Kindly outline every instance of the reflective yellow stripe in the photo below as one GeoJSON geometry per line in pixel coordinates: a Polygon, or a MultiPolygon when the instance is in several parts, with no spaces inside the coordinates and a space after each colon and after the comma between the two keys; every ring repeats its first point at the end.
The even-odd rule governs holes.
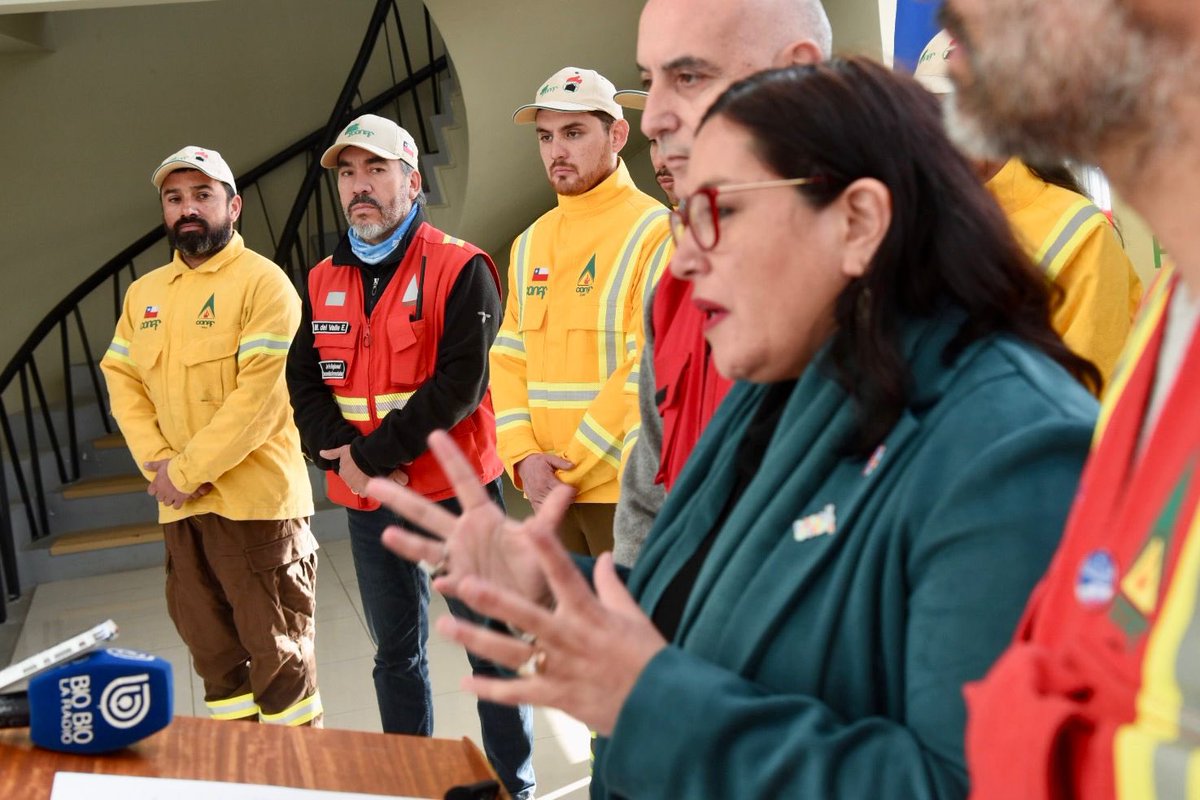
{"type": "Polygon", "coordinates": [[[674,249],[673,238],[667,237],[656,251],[652,259],[646,283],[645,296],[650,297],[670,262],[674,249]]]}
{"type": "Polygon", "coordinates": [[[334,398],[338,405],[344,419],[351,421],[369,421],[370,419],[367,398],[359,397],[347,397],[334,394],[334,398]]]}
{"type": "Polygon", "coordinates": [[[1137,714],[1134,722],[1119,727],[1114,740],[1114,750],[1117,797],[1153,800],[1157,798],[1198,797],[1200,749],[1194,738],[1194,726],[1180,739],[1181,717],[1199,701],[1195,676],[1200,673],[1200,649],[1196,645],[1200,635],[1200,608],[1197,603],[1200,586],[1200,511],[1194,511],[1160,614],[1149,635],[1142,666],[1142,678],[1136,702],[1137,714]]]}
{"type": "Polygon", "coordinates": [[[445,233],[442,244],[449,244],[461,247],[465,246],[465,241],[462,239],[453,237],[445,233]]]}
{"type": "Polygon", "coordinates": [[[640,434],[640,422],[637,422],[626,432],[623,443],[622,450],[622,458],[624,459],[632,449],[640,434]]]}
{"type": "Polygon", "coordinates": [[[236,697],[214,701],[207,701],[206,706],[212,719],[225,720],[241,719],[258,715],[260,710],[252,694],[245,694],[236,697]]]}
{"type": "Polygon", "coordinates": [[[238,361],[251,355],[259,354],[275,356],[286,356],[291,342],[291,338],[267,332],[245,334],[239,341],[238,361]]]}
{"type": "Polygon", "coordinates": [[[402,392],[375,396],[375,402],[376,414],[381,419],[391,412],[403,409],[415,392],[402,392]]]}
{"type": "Polygon", "coordinates": [[[1151,285],[1145,297],[1137,319],[1115,368],[1113,375],[1105,392],[1092,443],[1094,449],[1102,438],[1113,410],[1124,391],[1130,377],[1164,315],[1167,306],[1173,275],[1171,270],[1163,269],[1151,285]]]}
{"type": "Polygon", "coordinates": [[[496,427],[498,432],[522,425],[531,426],[532,422],[530,412],[528,408],[514,408],[496,416],[496,427]]]}
{"type": "Polygon", "coordinates": [[[526,360],[526,352],[523,339],[520,335],[501,331],[492,346],[491,352],[510,356],[522,360],[526,360]]]}
{"type": "Polygon", "coordinates": [[[129,350],[130,341],[114,337],[109,347],[106,352],[106,357],[110,357],[114,360],[133,365],[135,364],[130,357],[129,350]]]}
{"type": "Polygon", "coordinates": [[[589,414],[585,414],[575,435],[575,439],[582,443],[592,453],[615,468],[619,468],[622,449],[622,443],[603,429],[595,419],[589,414]]]}
{"type": "Polygon", "coordinates": [[[1054,281],[1077,249],[1080,242],[1100,225],[1107,224],[1107,219],[1098,207],[1085,198],[1081,198],[1064,212],[1042,244],[1035,256],[1035,260],[1041,267],[1049,280],[1054,281]]]}
{"type": "Polygon", "coordinates": [[[536,223],[523,232],[516,243],[514,263],[510,268],[515,270],[516,278],[516,299],[518,306],[518,328],[523,324],[524,300],[525,287],[530,271],[528,262],[529,258],[530,244],[536,223]]]}
{"type": "Polygon", "coordinates": [[[259,718],[262,723],[275,725],[292,726],[302,725],[310,721],[323,712],[323,707],[319,691],[308,698],[276,714],[259,713],[259,718]]]}
{"type": "Polygon", "coordinates": [[[527,384],[528,403],[531,408],[587,408],[598,396],[603,384],[596,382],[573,383],[561,382],[531,382],[527,384]]]}
{"type": "Polygon", "coordinates": [[[607,378],[614,372],[623,360],[620,348],[620,342],[624,335],[625,323],[625,310],[631,307],[641,310],[641,301],[630,305],[630,294],[637,271],[632,268],[635,258],[644,248],[646,239],[657,233],[654,228],[666,226],[668,211],[663,207],[646,210],[632,227],[621,249],[621,255],[607,281],[600,309],[601,319],[597,320],[597,330],[603,331],[603,346],[599,348],[599,374],[607,378]]]}

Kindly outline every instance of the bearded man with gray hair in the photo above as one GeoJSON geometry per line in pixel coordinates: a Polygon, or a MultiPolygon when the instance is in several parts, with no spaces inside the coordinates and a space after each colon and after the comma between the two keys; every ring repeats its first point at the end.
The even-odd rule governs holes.
{"type": "Polygon", "coordinates": [[[1200,229],[1195,222],[1200,196],[1200,5],[1183,0],[948,0],[943,21],[959,43],[949,64],[958,90],[949,122],[963,145],[984,158],[1014,154],[1037,160],[1071,157],[1102,166],[1116,188],[1148,221],[1179,266],[1162,272],[1150,290],[1105,400],[1092,451],[1060,549],[1025,612],[1015,639],[983,681],[968,687],[969,720],[966,744],[974,798],[1177,798],[1197,796],[1200,689],[1200,481],[1195,473],[1200,454],[1200,229]]]}
{"type": "MultiPolygon", "coordinates": [[[[429,578],[438,576],[443,564],[414,565],[383,548],[379,537],[389,525],[421,530],[364,495],[365,484],[371,476],[389,477],[456,514],[460,510],[448,479],[428,452],[426,439],[434,430],[446,430],[468,454],[474,476],[497,504],[503,504],[494,417],[488,386],[488,351],[496,336],[501,312],[499,276],[490,257],[480,249],[425,223],[417,146],[410,134],[390,119],[368,114],[351,121],[322,156],[321,165],[336,171],[338,191],[349,227],[332,254],[309,271],[302,322],[288,359],[287,384],[304,452],[327,473],[328,498],[347,508],[352,553],[368,631],[377,648],[373,677],[384,732],[430,736],[434,726],[427,658],[429,578]]],[[[519,800],[534,795],[531,709],[482,702],[478,703],[485,752],[510,794],[519,800]]],[[[468,656],[475,675],[498,675],[494,663],[468,656]]],[[[452,614],[477,619],[459,600],[446,598],[452,614]]]]}

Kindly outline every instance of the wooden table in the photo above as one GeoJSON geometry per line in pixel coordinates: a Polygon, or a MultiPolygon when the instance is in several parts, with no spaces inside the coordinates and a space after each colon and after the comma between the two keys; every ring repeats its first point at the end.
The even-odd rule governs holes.
{"type": "Polygon", "coordinates": [[[95,756],[64,754],[35,747],[29,741],[27,729],[0,730],[0,798],[7,800],[48,800],[55,772],[61,771],[266,784],[301,788],[440,798],[453,786],[496,778],[481,752],[470,740],[437,739],[331,729],[292,728],[178,716],[166,729],[121,752],[95,756]]]}

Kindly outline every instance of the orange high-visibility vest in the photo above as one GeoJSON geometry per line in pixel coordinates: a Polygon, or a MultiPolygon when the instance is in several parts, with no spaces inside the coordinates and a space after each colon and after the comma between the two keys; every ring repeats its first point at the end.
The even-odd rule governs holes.
{"type": "MultiPolygon", "coordinates": [[[[447,298],[464,266],[476,255],[484,257],[499,290],[500,278],[492,260],[480,249],[422,222],[396,272],[368,319],[365,315],[361,281],[356,267],[335,265],[330,257],[319,263],[308,275],[308,287],[313,309],[313,334],[324,382],[330,388],[343,417],[363,433],[373,432],[388,413],[401,409],[435,370],[447,298]]],[[[449,432],[474,468],[482,484],[494,480],[504,470],[496,451],[495,417],[489,389],[476,409],[449,432]]],[[[402,468],[409,478],[408,487],[433,501],[451,497],[455,492],[431,453],[426,452],[402,468]]],[[[327,471],[327,493],[330,500],[351,508],[370,510],[380,507],[376,500],[355,495],[334,471],[327,471]]]]}

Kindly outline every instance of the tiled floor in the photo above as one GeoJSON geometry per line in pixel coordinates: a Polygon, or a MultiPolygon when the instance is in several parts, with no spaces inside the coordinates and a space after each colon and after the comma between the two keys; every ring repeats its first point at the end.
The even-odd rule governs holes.
{"type": "MultiPolygon", "coordinates": [[[[119,646],[149,651],[172,661],[175,674],[175,711],[182,715],[204,715],[203,688],[191,668],[187,652],[167,614],[163,591],[163,573],[159,567],[103,576],[40,584],[36,589],[15,649],[14,661],[37,652],[110,617],[120,625],[119,646]]],[[[365,628],[348,538],[322,544],[318,566],[317,645],[319,679],[327,727],[377,731],[381,730],[370,678],[373,648],[365,628]]],[[[541,800],[585,798],[589,765],[589,733],[581,723],[553,709],[535,710],[535,767],[541,800]]],[[[435,712],[435,736],[454,738],[468,736],[481,743],[474,697],[459,690],[460,679],[470,670],[463,649],[432,634],[429,648],[435,712]]],[[[430,616],[435,618],[448,612],[441,596],[434,593],[430,616]]]]}

